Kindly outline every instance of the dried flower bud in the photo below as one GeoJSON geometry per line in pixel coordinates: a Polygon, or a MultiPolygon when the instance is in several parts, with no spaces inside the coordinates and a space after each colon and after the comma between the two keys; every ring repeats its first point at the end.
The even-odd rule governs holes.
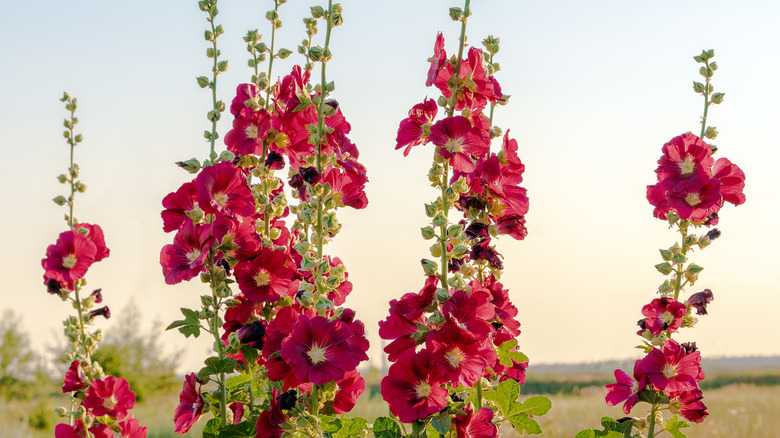
{"type": "Polygon", "coordinates": [[[98,309],[91,311],[89,317],[91,319],[95,318],[97,316],[102,316],[109,320],[110,316],[110,310],[107,305],[98,309]]]}
{"type": "Polygon", "coordinates": [[[686,303],[689,306],[695,308],[698,315],[707,315],[706,306],[714,299],[712,291],[710,289],[706,289],[702,291],[694,294],[689,297],[686,303]]]}

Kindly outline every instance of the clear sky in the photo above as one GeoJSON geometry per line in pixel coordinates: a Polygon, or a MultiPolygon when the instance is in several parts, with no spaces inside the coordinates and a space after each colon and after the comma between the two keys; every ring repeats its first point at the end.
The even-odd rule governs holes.
{"type": "MultiPolygon", "coordinates": [[[[721,239],[690,259],[705,268],[693,292],[710,287],[716,298],[696,328],[683,331],[679,339],[697,341],[704,356],[780,354],[780,342],[774,340],[780,306],[780,227],[777,124],[780,89],[773,83],[780,68],[778,57],[780,3],[773,1],[579,1],[474,0],[467,33],[475,46],[489,33],[501,39],[499,83],[511,99],[508,106],[497,108],[495,122],[518,139],[531,206],[526,241],[500,240],[497,248],[504,256],[504,283],[510,290],[523,327],[520,344],[533,363],[589,361],[633,357],[641,306],[650,301],[663,278],[652,266],[660,261],[657,250],[672,245],[677,235],[654,217],[645,197],[645,186],[654,183],[656,162],[666,141],[686,131],[698,132],[703,100],[690,89],[699,67],[691,58],[703,49],[715,48],[718,65],[713,86],[727,95],[723,104],[712,108],[709,121],[719,129],[720,154],[740,166],[747,175],[746,204],[721,210],[721,239]]],[[[103,287],[105,302],[117,313],[132,297],[143,310],[147,323],[177,319],[179,307],[195,307],[206,288],[199,283],[165,286],[159,263],[159,249],[174,238],[162,232],[160,199],[192,177],[173,165],[173,161],[208,155],[208,146],[202,137],[211,95],[197,86],[194,78],[210,71],[203,34],[207,24],[195,1],[152,2],[143,7],[101,0],[29,1],[4,6],[0,36],[6,44],[0,78],[0,130],[3,136],[0,178],[5,193],[0,258],[3,306],[20,313],[38,351],[46,351],[61,334],[61,321],[71,309],[43,288],[40,260],[65,226],[63,211],[49,200],[65,191],[55,178],[67,168],[68,148],[61,135],[65,109],[58,99],[65,89],[80,100],[78,129],[85,139],[75,152],[88,191],[76,199],[76,218],[103,226],[112,256],[90,268],[88,286],[103,287]]],[[[369,174],[367,210],[342,210],[343,231],[325,251],[344,260],[355,288],[347,303],[368,326],[375,364],[380,356],[376,322],[385,318],[389,301],[423,286],[419,259],[429,255],[418,229],[427,223],[422,204],[436,198],[426,179],[432,150],[418,147],[406,158],[393,148],[398,124],[412,106],[437,92],[423,86],[436,32],[443,30],[448,53],[455,48],[459,27],[447,17],[447,8],[460,2],[436,0],[343,0],[345,24],[334,31],[328,74],[369,174]]],[[[217,21],[227,29],[219,41],[230,70],[220,77],[219,97],[229,103],[237,84],[250,78],[242,37],[249,28],[270,36],[265,11],[272,8],[272,1],[223,0],[217,21]]],[[[277,38],[293,52],[304,35],[301,19],[316,2],[293,0],[279,9],[284,25],[277,38]]],[[[184,369],[197,369],[209,350],[209,341],[194,343],[173,331],[162,337],[168,346],[185,346],[184,369]]],[[[275,66],[274,76],[286,74],[303,57],[296,54],[275,66]]],[[[227,120],[219,126],[223,136],[229,128],[227,120]]],[[[112,320],[98,325],[110,331],[112,320]]]]}

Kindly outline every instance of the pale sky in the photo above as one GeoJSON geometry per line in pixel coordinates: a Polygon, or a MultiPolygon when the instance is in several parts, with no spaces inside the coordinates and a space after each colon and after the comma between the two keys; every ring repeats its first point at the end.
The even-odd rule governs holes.
{"type": "MultiPolygon", "coordinates": [[[[703,49],[714,48],[719,66],[713,86],[726,94],[725,103],[710,110],[710,122],[719,129],[719,153],[741,167],[746,175],[746,205],[721,209],[721,239],[689,259],[705,268],[693,292],[710,287],[716,298],[696,328],[683,331],[677,339],[697,342],[704,357],[780,354],[780,343],[773,340],[780,303],[780,227],[777,126],[780,91],[773,83],[780,61],[777,56],[779,3],[772,1],[564,1],[474,0],[467,33],[475,46],[489,33],[501,39],[499,83],[512,100],[496,110],[495,122],[518,140],[530,202],[527,240],[500,239],[497,249],[505,256],[503,281],[520,313],[520,345],[533,363],[592,361],[636,356],[636,322],[663,278],[652,266],[660,261],[657,249],[672,246],[677,236],[653,215],[645,196],[664,143],[684,131],[698,132],[703,100],[690,89],[699,68],[692,58],[703,49]]],[[[0,276],[5,283],[2,306],[21,314],[35,349],[42,352],[61,334],[61,322],[72,309],[44,290],[40,260],[65,226],[63,209],[49,200],[65,191],[55,178],[67,169],[68,149],[61,134],[65,110],[59,99],[65,90],[80,100],[78,129],[85,137],[75,154],[88,190],[76,200],[76,218],[102,226],[112,255],[89,270],[89,287],[103,287],[105,303],[118,313],[133,296],[148,321],[178,319],[180,307],[196,307],[207,288],[198,282],[166,286],[159,265],[159,249],[174,237],[162,232],[161,199],[192,177],[174,166],[173,161],[208,155],[208,145],[202,137],[211,95],[197,86],[194,78],[210,71],[203,34],[207,24],[195,1],[156,2],[142,9],[104,0],[28,1],[5,5],[0,34],[6,45],[0,77],[0,130],[4,135],[0,177],[7,196],[1,227],[0,276]]],[[[416,147],[407,158],[394,149],[397,126],[413,105],[438,94],[424,84],[436,32],[443,31],[448,53],[455,51],[459,27],[446,13],[461,2],[434,0],[343,0],[345,24],[333,32],[328,74],[368,171],[368,209],[340,211],[343,231],[325,251],[344,260],[355,288],[347,303],[366,324],[376,365],[381,354],[376,323],[387,315],[389,300],[420,289],[424,281],[418,260],[429,255],[418,230],[427,223],[422,204],[437,197],[425,178],[433,151],[416,147]]],[[[272,1],[223,0],[217,20],[227,31],[218,41],[230,70],[220,77],[218,96],[229,103],[237,84],[250,78],[242,36],[254,27],[270,38],[265,12],[273,7],[272,1]]],[[[304,35],[301,20],[313,1],[292,0],[279,9],[284,25],[276,39],[294,52],[304,35]]],[[[169,331],[162,337],[168,346],[186,347],[182,371],[196,370],[207,355],[209,339],[195,343],[169,331]]],[[[296,53],[275,65],[273,77],[285,74],[302,57],[296,53]]],[[[219,128],[223,137],[229,128],[228,116],[219,128]]],[[[111,320],[97,325],[111,331],[111,320]]]]}

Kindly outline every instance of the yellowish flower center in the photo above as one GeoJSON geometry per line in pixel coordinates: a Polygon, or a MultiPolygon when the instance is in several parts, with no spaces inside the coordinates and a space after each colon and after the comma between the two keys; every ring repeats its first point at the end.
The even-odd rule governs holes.
{"type": "Polygon", "coordinates": [[[76,264],[77,263],[77,259],[74,254],[70,254],[62,258],[63,259],[62,264],[64,268],[69,269],[73,268],[76,264]]]}
{"type": "Polygon", "coordinates": [[[418,399],[422,399],[427,398],[429,394],[430,394],[432,389],[430,384],[426,383],[428,382],[421,381],[415,388],[415,392],[418,399]]]}
{"type": "Polygon", "coordinates": [[[673,315],[669,312],[665,312],[661,317],[661,321],[667,325],[671,325],[674,321],[674,315],[673,315]]]}
{"type": "Polygon", "coordinates": [[[201,253],[199,250],[196,249],[186,254],[186,257],[189,262],[192,263],[197,259],[200,257],[201,253]]]}
{"type": "Polygon", "coordinates": [[[111,410],[117,405],[117,401],[115,397],[116,396],[112,396],[104,400],[104,406],[106,409],[111,410]]]}
{"type": "Polygon", "coordinates": [[[454,349],[445,354],[446,360],[452,368],[457,368],[462,361],[464,357],[457,349],[454,349]]]}
{"type": "Polygon", "coordinates": [[[245,131],[246,135],[250,138],[257,138],[258,136],[258,127],[254,125],[251,125],[247,127],[245,131]]]}
{"type": "Polygon", "coordinates": [[[668,379],[675,377],[676,373],[676,371],[675,366],[670,364],[666,364],[663,369],[663,375],[668,379]]]}
{"type": "Polygon", "coordinates": [[[255,281],[257,286],[261,287],[269,284],[270,274],[264,270],[260,270],[254,278],[255,281]]]}
{"type": "Polygon", "coordinates": [[[221,192],[214,195],[214,201],[218,204],[222,206],[225,206],[228,200],[228,196],[221,192]]]}
{"type": "Polygon", "coordinates": [[[702,202],[701,201],[699,193],[688,193],[685,198],[686,203],[691,206],[695,206],[702,202]]]}
{"type": "Polygon", "coordinates": [[[307,353],[310,359],[312,364],[315,365],[322,362],[326,360],[326,349],[322,348],[317,345],[313,345],[307,353]]]}
{"type": "Polygon", "coordinates": [[[686,159],[682,162],[678,164],[680,168],[681,172],[681,174],[685,176],[689,175],[693,173],[695,168],[695,163],[690,157],[686,157],[686,159]]]}
{"type": "Polygon", "coordinates": [[[445,148],[448,150],[452,152],[457,152],[461,151],[463,142],[461,139],[449,139],[445,144],[445,148]]]}

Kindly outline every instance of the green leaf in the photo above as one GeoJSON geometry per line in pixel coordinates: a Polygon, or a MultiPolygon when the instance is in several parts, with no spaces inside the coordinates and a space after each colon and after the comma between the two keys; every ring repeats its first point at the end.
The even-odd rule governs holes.
{"type": "Polygon", "coordinates": [[[500,345],[498,349],[498,354],[499,362],[504,366],[509,367],[513,367],[513,362],[519,363],[528,362],[528,357],[522,353],[518,351],[512,351],[518,344],[518,340],[510,340],[500,345]]]}
{"type": "Polygon", "coordinates": [[[341,424],[341,429],[336,433],[335,438],[349,438],[359,436],[367,429],[367,425],[368,423],[366,419],[359,417],[353,418],[346,418],[342,419],[341,424]]]}
{"type": "Polygon", "coordinates": [[[234,371],[236,361],[231,357],[226,357],[222,359],[215,357],[208,357],[205,361],[206,366],[198,372],[198,379],[205,382],[209,376],[224,373],[230,373],[234,371]]]}
{"type": "Polygon", "coordinates": [[[676,415],[671,418],[665,421],[664,425],[664,429],[674,436],[676,438],[686,438],[686,435],[679,429],[690,427],[690,425],[684,421],[680,420],[676,415]]]}
{"type": "Polygon", "coordinates": [[[399,426],[393,419],[386,417],[379,417],[373,424],[373,430],[375,438],[399,438],[403,437],[399,426]]]}
{"type": "Polygon", "coordinates": [[[203,430],[203,438],[218,438],[221,421],[216,418],[211,418],[206,424],[203,430]]]}
{"type": "Polygon", "coordinates": [[[431,424],[434,429],[441,435],[446,435],[450,430],[452,423],[451,417],[448,412],[445,411],[433,417],[431,424]]]}
{"type": "Polygon", "coordinates": [[[257,363],[259,353],[258,349],[252,347],[247,345],[241,345],[240,350],[245,359],[247,363],[257,363]]]}
{"type": "Polygon", "coordinates": [[[499,408],[500,411],[505,418],[508,416],[512,403],[516,402],[517,398],[519,395],[519,384],[515,381],[510,379],[502,382],[496,387],[490,391],[486,391],[482,396],[486,399],[495,402],[499,408]]]}
{"type": "Polygon", "coordinates": [[[218,438],[253,438],[257,436],[256,422],[245,421],[237,424],[229,424],[223,429],[219,431],[218,438]]]}
{"type": "Polygon", "coordinates": [[[226,383],[226,388],[229,390],[236,388],[250,381],[252,377],[247,374],[239,374],[241,375],[234,376],[227,378],[226,383]]]}
{"type": "Polygon", "coordinates": [[[631,437],[631,432],[633,428],[633,422],[628,421],[621,423],[609,417],[604,417],[601,419],[601,423],[605,431],[613,431],[621,433],[622,436],[627,437],[631,437]]]}
{"type": "Polygon", "coordinates": [[[342,424],[339,418],[333,417],[323,416],[321,419],[321,427],[323,432],[331,435],[338,432],[342,428],[342,424]]]}
{"type": "Polygon", "coordinates": [[[624,435],[618,432],[612,431],[598,431],[591,429],[587,429],[589,430],[584,430],[578,433],[574,438],[624,438],[624,435]]]}

